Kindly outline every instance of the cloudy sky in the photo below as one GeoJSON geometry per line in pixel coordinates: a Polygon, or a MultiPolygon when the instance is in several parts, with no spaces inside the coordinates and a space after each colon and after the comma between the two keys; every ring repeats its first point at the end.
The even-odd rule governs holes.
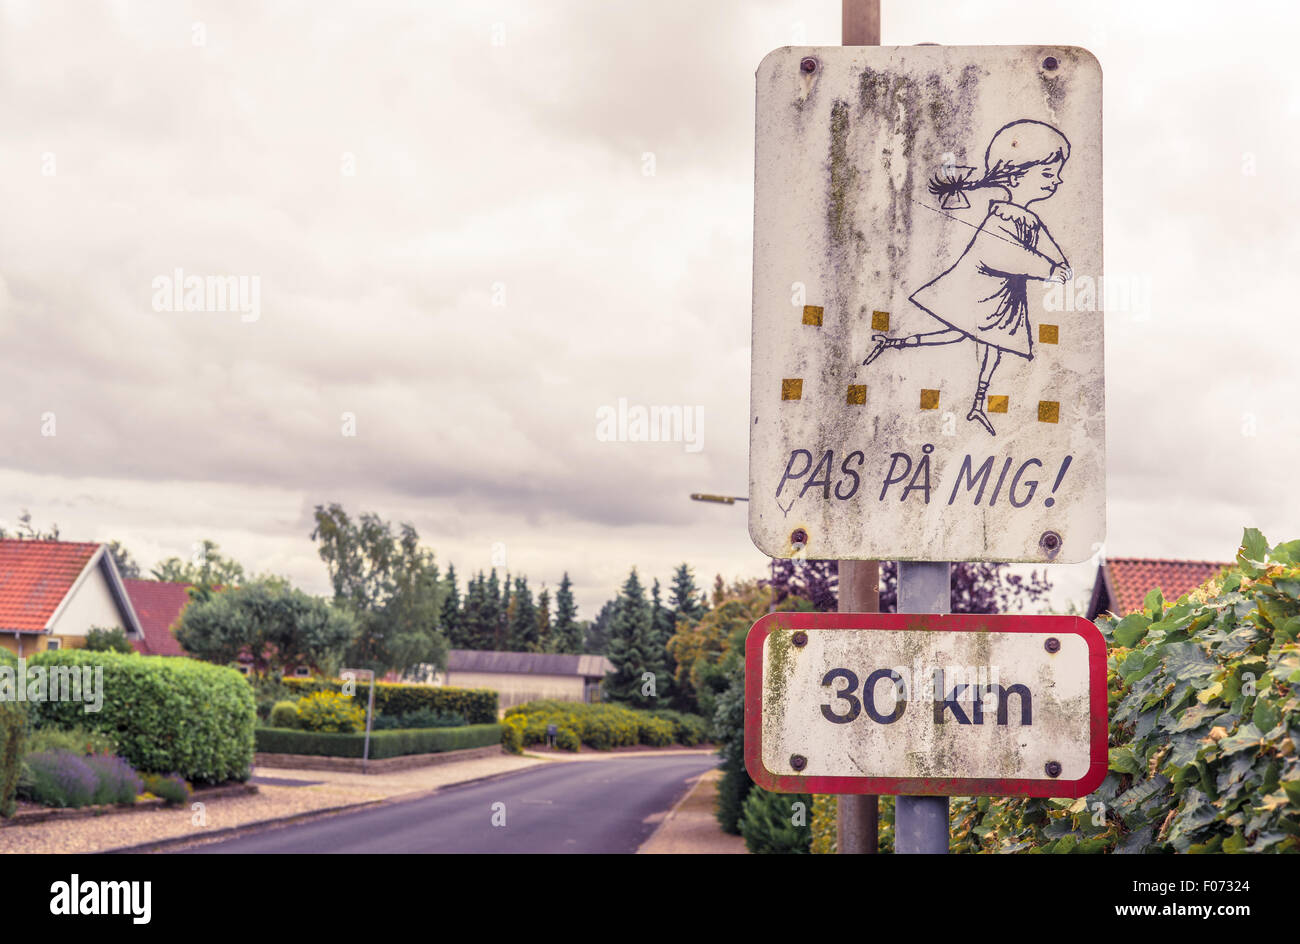
{"type": "MultiPolygon", "coordinates": [[[[0,522],[11,526],[21,508],[75,540],[121,539],[145,567],[210,537],[254,571],[276,571],[322,593],[326,574],[309,538],[313,506],[332,501],[413,523],[428,544],[465,574],[500,559],[536,587],[571,573],[587,617],[633,566],[662,579],[683,559],[702,577],[760,575],[766,560],[750,545],[743,508],[690,503],[691,491],[746,493],[755,66],[772,47],[839,43],[839,0],[222,3],[5,3],[0,6],[0,338],[8,402],[0,414],[0,522]],[[701,407],[703,444],[602,442],[596,413],[619,402],[701,407]],[[182,273],[259,277],[258,313],[157,311],[156,281],[182,273]]],[[[1300,10],[1286,3],[945,2],[884,4],[884,44],[1070,44],[1090,47],[1105,68],[1106,270],[1150,286],[1150,304],[1106,315],[1110,554],[1225,559],[1249,523],[1276,541],[1300,537],[1293,476],[1300,450],[1293,380],[1300,335],[1295,307],[1300,76],[1290,65],[1300,10]]],[[[1058,567],[1061,586],[1077,593],[1091,569],[1058,567]]]]}

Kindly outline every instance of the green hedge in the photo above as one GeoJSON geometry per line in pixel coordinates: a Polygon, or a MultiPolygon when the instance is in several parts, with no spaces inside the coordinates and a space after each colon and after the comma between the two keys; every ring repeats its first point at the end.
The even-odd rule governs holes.
{"type": "MultiPolygon", "coordinates": [[[[375,706],[377,714],[406,715],[425,708],[439,714],[460,714],[472,725],[496,723],[498,716],[498,692],[488,689],[474,689],[382,682],[375,682],[375,706]]],[[[341,692],[344,683],[337,679],[312,679],[284,678],[281,683],[297,697],[320,691],[341,692]]],[[[363,706],[369,695],[369,682],[357,681],[354,696],[360,699],[363,706]]]]}
{"type": "Polygon", "coordinates": [[[661,747],[676,743],[691,746],[701,743],[707,735],[707,722],[698,716],[664,710],[634,709],[611,703],[585,703],[554,700],[538,700],[511,707],[505,712],[504,723],[519,735],[508,734],[504,743],[510,751],[517,741],[519,747],[546,741],[548,725],[556,725],[558,737],[568,739],[567,730],[583,743],[597,750],[640,744],[661,747]]]}
{"type": "MultiPolygon", "coordinates": [[[[370,759],[380,759],[416,754],[433,753],[489,746],[501,742],[503,726],[493,723],[449,728],[417,729],[398,729],[372,732],[370,736],[370,759]]],[[[256,749],[260,752],[355,758],[363,757],[364,733],[354,734],[323,733],[288,729],[263,727],[256,730],[256,749]]]]}
{"type": "Polygon", "coordinates": [[[254,747],[255,705],[251,688],[239,671],[191,659],[69,649],[42,652],[28,659],[28,667],[83,666],[102,667],[103,702],[100,711],[86,712],[84,702],[58,701],[27,703],[31,721],[36,727],[81,728],[108,734],[116,742],[119,754],[140,772],[177,773],[190,782],[211,783],[249,779],[254,747]]]}

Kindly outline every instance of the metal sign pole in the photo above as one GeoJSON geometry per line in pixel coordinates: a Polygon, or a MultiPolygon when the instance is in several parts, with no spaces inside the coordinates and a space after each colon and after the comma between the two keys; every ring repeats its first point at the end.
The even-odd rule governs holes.
{"type": "MultiPolygon", "coordinates": [[[[903,854],[947,854],[949,845],[949,798],[945,796],[901,796],[896,797],[895,816],[895,852],[903,854]]],[[[912,614],[932,613],[945,614],[951,612],[950,562],[898,562],[898,612],[912,614]]]]}
{"type": "MultiPolygon", "coordinates": [[[[873,854],[878,852],[878,799],[876,795],[842,794],[837,797],[837,851],[841,854],[873,854]]],[[[879,566],[877,561],[839,560],[838,565],[838,612],[879,612],[879,566]]],[[[879,0],[842,0],[842,46],[879,45],[881,41],[879,0]]]]}
{"type": "Polygon", "coordinates": [[[363,771],[367,770],[371,727],[374,711],[374,699],[375,677],[373,669],[370,674],[370,684],[365,737],[363,751],[363,771]]]}

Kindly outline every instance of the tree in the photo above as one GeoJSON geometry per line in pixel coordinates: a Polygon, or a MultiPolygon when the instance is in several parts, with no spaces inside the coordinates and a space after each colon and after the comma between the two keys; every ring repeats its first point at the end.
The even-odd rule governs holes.
{"type": "Polygon", "coordinates": [[[190,560],[186,561],[174,556],[158,563],[151,571],[153,578],[159,581],[191,584],[206,590],[218,587],[228,588],[239,584],[245,577],[244,567],[238,562],[221,554],[217,542],[205,539],[198,543],[190,560]]]}
{"type": "Polygon", "coordinates": [[[139,579],[141,571],[139,565],[127,549],[117,539],[107,542],[107,548],[121,577],[125,579],[139,579]]]}
{"type": "Polygon", "coordinates": [[[505,612],[502,600],[502,592],[495,568],[493,568],[483,586],[482,624],[481,628],[482,636],[481,648],[487,650],[499,650],[504,648],[503,642],[504,634],[502,629],[505,618],[505,612]]]}
{"type": "Polygon", "coordinates": [[[441,625],[451,647],[458,648],[470,648],[465,637],[464,615],[461,609],[461,603],[454,566],[449,562],[445,579],[445,592],[441,615],[441,625]]]}
{"type": "Polygon", "coordinates": [[[662,700],[661,704],[670,704],[674,697],[673,677],[675,666],[672,656],[667,647],[668,641],[672,636],[675,628],[672,611],[663,605],[660,583],[657,578],[653,580],[651,595],[651,629],[649,637],[650,650],[647,654],[648,660],[654,662],[659,673],[657,680],[657,696],[662,700]]]}
{"type": "Polygon", "coordinates": [[[605,655],[609,647],[611,626],[617,606],[617,598],[606,602],[598,613],[595,619],[588,624],[585,631],[583,648],[586,653],[601,655],[605,655]]]}
{"type": "Polygon", "coordinates": [[[707,609],[690,567],[684,562],[674,571],[669,602],[673,615],[674,631],[677,623],[684,619],[693,622],[699,619],[707,609]]]}
{"type": "Polygon", "coordinates": [[[512,651],[525,652],[539,652],[538,613],[525,577],[516,577],[514,583],[514,591],[509,608],[508,648],[512,651]]]}
{"type": "Polygon", "coordinates": [[[536,652],[553,652],[551,605],[549,590],[544,587],[538,597],[536,614],[538,639],[536,652]]]}
{"type": "Polygon", "coordinates": [[[4,528],[0,528],[0,538],[10,538],[24,540],[57,541],[60,534],[57,524],[51,526],[48,531],[41,531],[31,524],[32,515],[27,509],[23,509],[18,516],[19,527],[12,532],[8,532],[4,528]]]}
{"type": "Polygon", "coordinates": [[[639,707],[648,707],[658,704],[657,687],[667,682],[662,659],[654,653],[652,610],[634,567],[623,586],[610,623],[607,655],[615,668],[605,676],[604,689],[608,699],[639,707]],[[647,691],[647,674],[653,676],[654,689],[647,691]]]}
{"type": "Polygon", "coordinates": [[[328,570],[336,603],[346,607],[355,615],[359,630],[346,655],[350,663],[377,671],[400,671],[426,664],[441,670],[445,666],[448,644],[439,626],[444,590],[432,551],[421,546],[416,528],[404,522],[395,534],[392,525],[372,513],[363,513],[355,523],[339,504],[315,507],[316,526],[311,535],[319,544],[319,553],[328,570]]]}
{"type": "Polygon", "coordinates": [[[85,651],[108,651],[129,654],[135,651],[127,638],[125,630],[120,627],[105,628],[101,627],[91,627],[87,632],[84,645],[85,651]]]}
{"type": "Polygon", "coordinates": [[[577,608],[572,591],[572,582],[565,571],[555,597],[555,615],[552,628],[552,651],[563,653],[579,653],[583,651],[583,640],[580,626],[577,621],[577,608]]]}
{"type": "Polygon", "coordinates": [[[276,582],[259,581],[231,588],[192,603],[183,610],[176,632],[177,641],[194,657],[219,664],[227,664],[246,654],[252,658],[252,671],[258,677],[303,666],[334,672],[340,667],[343,655],[358,633],[357,621],[350,611],[276,582]]]}
{"type": "MultiPolygon", "coordinates": [[[[1052,586],[1046,575],[1033,570],[1027,577],[1011,573],[1007,564],[979,562],[958,562],[950,566],[951,613],[998,613],[1017,612],[1042,605],[1052,586]]],[[[834,611],[837,607],[838,583],[838,563],[833,561],[779,560],[774,567],[775,580],[763,581],[775,587],[777,603],[792,595],[811,601],[819,611],[834,611]]],[[[887,561],[880,563],[880,583],[879,612],[897,612],[897,562],[887,561]]]]}

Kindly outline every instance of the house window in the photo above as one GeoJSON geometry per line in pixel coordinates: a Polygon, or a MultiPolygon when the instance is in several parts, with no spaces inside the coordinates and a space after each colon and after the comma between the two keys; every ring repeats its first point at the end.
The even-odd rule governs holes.
{"type": "Polygon", "coordinates": [[[298,667],[294,669],[294,677],[310,677],[310,671],[307,667],[298,667]]]}
{"type": "Polygon", "coordinates": [[[47,644],[46,648],[48,651],[61,649],[61,640],[59,639],[52,638],[47,640],[47,644]]]}

